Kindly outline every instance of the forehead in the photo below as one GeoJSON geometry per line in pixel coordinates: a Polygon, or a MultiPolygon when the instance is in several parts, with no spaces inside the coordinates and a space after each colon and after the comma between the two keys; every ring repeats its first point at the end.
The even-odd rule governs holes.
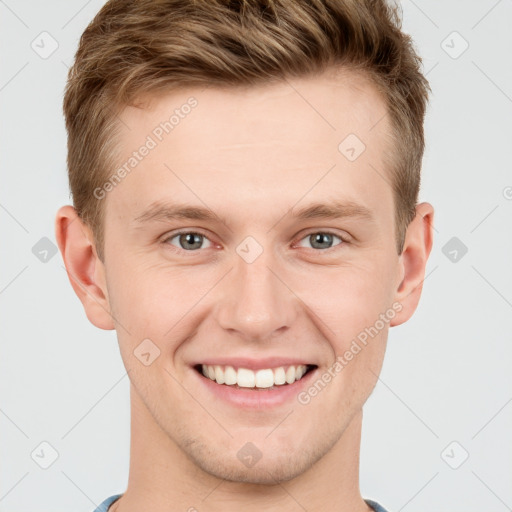
{"type": "Polygon", "coordinates": [[[195,87],[147,98],[142,108],[126,107],[120,116],[122,121],[119,139],[120,165],[126,164],[135,152],[139,155],[121,184],[109,195],[107,203],[132,210],[135,216],[151,202],[162,201],[179,196],[181,202],[187,201],[196,205],[209,198],[213,208],[224,209],[229,206],[247,209],[247,204],[264,201],[268,207],[285,202],[295,204],[303,198],[320,201],[327,196],[338,199],[355,200],[370,207],[389,208],[392,202],[390,180],[384,167],[384,157],[388,151],[388,121],[384,99],[369,81],[352,71],[284,81],[260,86],[242,87],[195,87]],[[140,156],[142,146],[149,147],[144,156],[140,156]]]}

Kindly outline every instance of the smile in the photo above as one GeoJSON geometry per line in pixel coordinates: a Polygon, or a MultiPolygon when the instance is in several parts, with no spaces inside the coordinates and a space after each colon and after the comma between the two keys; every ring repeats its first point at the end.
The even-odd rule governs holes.
{"type": "Polygon", "coordinates": [[[204,364],[195,366],[196,370],[201,373],[205,377],[221,385],[226,385],[235,388],[253,388],[256,390],[264,389],[269,390],[274,389],[279,386],[286,386],[302,379],[307,373],[316,368],[316,365],[292,365],[261,369],[254,371],[250,369],[241,367],[237,368],[229,365],[211,365],[204,364]]]}

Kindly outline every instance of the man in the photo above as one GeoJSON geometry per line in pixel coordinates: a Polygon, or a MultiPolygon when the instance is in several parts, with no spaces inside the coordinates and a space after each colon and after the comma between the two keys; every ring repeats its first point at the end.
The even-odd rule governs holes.
{"type": "Polygon", "coordinates": [[[56,218],[56,235],[69,277],[91,323],[102,329],[116,329],[121,355],[131,382],[131,447],[128,489],[105,500],[97,511],[331,511],[342,512],[385,511],[376,501],[362,498],[359,488],[359,454],[363,406],[375,386],[383,362],[389,327],[405,323],[417,308],[432,242],[433,206],[417,202],[423,147],[423,121],[429,89],[409,37],[401,32],[397,13],[381,1],[339,0],[248,0],[236,3],[223,0],[109,0],[83,34],[63,102],[68,134],[68,169],[74,205],[61,207],[56,218]]]}

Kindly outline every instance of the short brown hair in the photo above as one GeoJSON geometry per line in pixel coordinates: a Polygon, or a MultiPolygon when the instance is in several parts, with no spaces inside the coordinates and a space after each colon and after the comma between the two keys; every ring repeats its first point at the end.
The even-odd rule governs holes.
{"type": "Polygon", "coordinates": [[[411,38],[401,31],[401,20],[396,7],[378,0],[111,0],[105,4],[86,29],[81,37],[74,64],[70,69],[63,103],[68,137],[68,173],[73,202],[79,216],[92,229],[99,258],[103,259],[103,238],[104,207],[92,192],[103,185],[116,164],[115,132],[119,123],[118,115],[126,105],[133,105],[144,95],[192,86],[251,86],[293,77],[311,76],[332,68],[345,66],[365,74],[383,95],[386,100],[394,147],[387,166],[393,189],[397,252],[401,255],[407,226],[414,217],[420,184],[421,163],[424,149],[423,122],[430,88],[420,69],[421,59],[415,52],[411,38]]]}

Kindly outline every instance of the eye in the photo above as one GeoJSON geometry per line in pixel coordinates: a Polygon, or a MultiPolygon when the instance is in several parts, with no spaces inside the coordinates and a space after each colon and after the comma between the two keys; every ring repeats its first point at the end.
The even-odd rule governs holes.
{"type": "Polygon", "coordinates": [[[188,231],[190,232],[180,232],[168,237],[162,242],[169,243],[177,247],[182,250],[190,252],[200,248],[204,240],[208,241],[209,245],[211,243],[207,237],[201,233],[188,231]],[[171,241],[177,238],[177,245],[171,241]]]}
{"type": "MultiPolygon", "coordinates": [[[[172,245],[183,251],[190,252],[196,252],[200,249],[206,249],[213,245],[206,235],[199,232],[191,231],[183,231],[171,235],[164,239],[163,243],[172,245]],[[203,246],[205,240],[208,245],[203,246]]],[[[343,245],[349,241],[342,237],[327,231],[320,231],[311,233],[302,238],[298,245],[302,247],[308,247],[303,245],[304,241],[310,244],[310,248],[322,251],[327,251],[338,245],[343,245]],[[341,242],[333,245],[334,239],[337,239],[341,242]]]]}
{"type": "MultiPolygon", "coordinates": [[[[334,234],[330,232],[321,231],[317,232],[311,233],[302,239],[301,242],[304,240],[310,243],[313,249],[327,250],[332,248],[333,240],[336,238],[345,244],[346,240],[340,236],[334,234]]],[[[335,245],[341,245],[340,243],[335,245]]],[[[300,246],[304,247],[303,245],[300,246]]]]}

